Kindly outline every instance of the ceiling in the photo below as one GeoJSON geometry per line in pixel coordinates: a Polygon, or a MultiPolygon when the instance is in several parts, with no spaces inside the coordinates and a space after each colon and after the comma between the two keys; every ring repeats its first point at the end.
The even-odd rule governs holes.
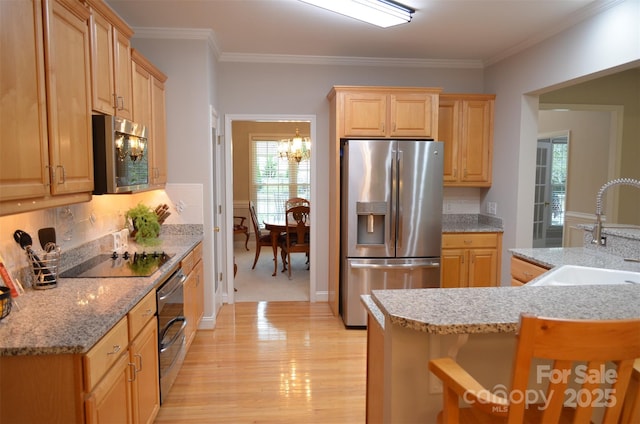
{"type": "Polygon", "coordinates": [[[283,60],[289,56],[312,58],[348,58],[352,60],[378,59],[390,62],[425,61],[485,66],[516,52],[596,13],[617,0],[400,0],[416,10],[411,23],[384,29],[342,16],[296,0],[105,0],[135,30],[140,31],[144,28],[209,29],[213,31],[213,38],[220,60],[248,59],[252,58],[283,60]]]}

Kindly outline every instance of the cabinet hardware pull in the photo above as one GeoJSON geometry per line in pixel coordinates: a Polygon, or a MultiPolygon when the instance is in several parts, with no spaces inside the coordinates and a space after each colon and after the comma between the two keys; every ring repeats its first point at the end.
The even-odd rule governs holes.
{"type": "Polygon", "coordinates": [[[55,181],[55,169],[52,167],[48,165],[45,165],[45,169],[46,169],[49,175],[49,181],[44,185],[48,187],[50,187],[51,186],[53,181],[55,181]]]}
{"type": "Polygon", "coordinates": [[[62,174],[61,172],[62,178],[62,180],[57,184],[65,184],[66,182],[66,174],[65,169],[63,165],[59,165],[55,167],[57,168],[61,168],[62,170],[62,174]]]}
{"type": "Polygon", "coordinates": [[[143,367],[143,363],[142,361],[143,359],[141,354],[135,354],[134,357],[139,359],[139,367],[136,367],[136,372],[141,372],[143,367]]]}
{"type": "Polygon", "coordinates": [[[107,353],[107,355],[112,355],[118,353],[120,351],[121,347],[120,345],[114,345],[112,351],[107,353]]]}
{"type": "Polygon", "coordinates": [[[466,239],[465,241],[464,239],[464,243],[467,244],[472,244],[473,241],[471,240],[466,239]]]}
{"type": "Polygon", "coordinates": [[[113,93],[113,107],[116,109],[118,109],[118,98],[117,93],[113,93]]]}
{"type": "Polygon", "coordinates": [[[128,378],[128,382],[132,382],[135,381],[136,377],[136,367],[134,363],[129,362],[128,365],[131,370],[131,376],[132,377],[128,378]]]}

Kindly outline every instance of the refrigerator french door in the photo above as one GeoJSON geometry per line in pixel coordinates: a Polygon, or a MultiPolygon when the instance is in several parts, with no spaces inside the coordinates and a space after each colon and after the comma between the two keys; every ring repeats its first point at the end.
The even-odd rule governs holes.
{"type": "Polygon", "coordinates": [[[366,312],[360,298],[361,294],[369,294],[371,290],[390,289],[430,288],[440,287],[440,268],[442,217],[443,143],[429,140],[390,140],[386,139],[358,140],[341,140],[341,263],[340,282],[341,312],[345,325],[349,327],[366,326],[366,312]]]}

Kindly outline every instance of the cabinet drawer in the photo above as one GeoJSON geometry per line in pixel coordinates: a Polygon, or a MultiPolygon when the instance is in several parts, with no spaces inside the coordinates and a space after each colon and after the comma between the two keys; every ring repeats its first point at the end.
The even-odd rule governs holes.
{"type": "Polygon", "coordinates": [[[153,317],[156,312],[156,294],[155,290],[153,290],[145,296],[137,305],[132,308],[128,315],[129,340],[133,340],[150,319],[153,317]]]}
{"type": "Polygon", "coordinates": [[[467,248],[490,247],[497,247],[498,243],[498,233],[464,233],[454,234],[448,233],[450,234],[443,234],[442,239],[442,248],[467,248]]]}
{"type": "Polygon", "coordinates": [[[127,349],[128,345],[128,320],[125,316],[84,356],[85,382],[85,389],[88,393],[102,377],[127,349]]]}
{"type": "Polygon", "coordinates": [[[511,260],[511,273],[512,279],[515,279],[523,283],[527,282],[548,271],[549,269],[540,266],[518,258],[512,257],[511,260]]]}
{"type": "Polygon", "coordinates": [[[192,271],[195,266],[202,258],[202,243],[199,243],[181,262],[181,267],[185,275],[187,275],[192,271]]]}

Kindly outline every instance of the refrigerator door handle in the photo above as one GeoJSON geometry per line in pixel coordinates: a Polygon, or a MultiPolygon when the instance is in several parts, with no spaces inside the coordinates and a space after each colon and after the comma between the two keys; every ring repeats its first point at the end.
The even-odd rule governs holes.
{"type": "Polygon", "coordinates": [[[400,200],[404,198],[403,189],[404,184],[401,182],[401,178],[404,174],[403,173],[403,152],[399,149],[396,154],[396,161],[397,163],[395,179],[396,179],[396,186],[397,194],[395,202],[395,206],[397,219],[396,248],[397,249],[402,246],[403,222],[403,213],[402,206],[403,202],[400,200]]]}
{"type": "Polygon", "coordinates": [[[408,270],[422,268],[440,268],[440,261],[434,261],[432,262],[413,263],[391,264],[372,264],[352,262],[350,263],[350,267],[356,269],[387,269],[408,270]]]}

